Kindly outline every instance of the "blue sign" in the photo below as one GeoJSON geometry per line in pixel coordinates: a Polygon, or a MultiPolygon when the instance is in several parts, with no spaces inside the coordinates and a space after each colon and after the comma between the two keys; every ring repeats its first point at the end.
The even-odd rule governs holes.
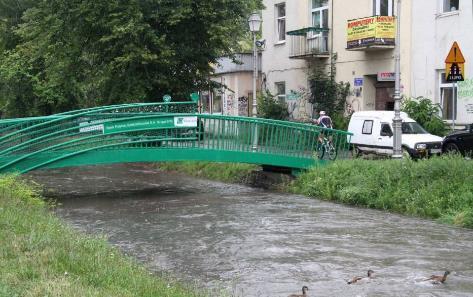
{"type": "Polygon", "coordinates": [[[354,78],[354,85],[355,87],[359,87],[363,86],[363,78],[354,78]]]}

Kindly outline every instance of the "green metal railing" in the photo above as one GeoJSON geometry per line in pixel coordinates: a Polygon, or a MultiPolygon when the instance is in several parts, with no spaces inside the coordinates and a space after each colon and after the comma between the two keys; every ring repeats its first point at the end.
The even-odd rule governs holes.
{"type": "Polygon", "coordinates": [[[317,163],[326,163],[326,159],[317,159],[316,154],[321,134],[330,140],[337,153],[338,158],[346,157],[348,151],[351,135],[347,132],[321,128],[316,126],[298,123],[256,118],[195,114],[195,103],[153,103],[151,104],[131,104],[112,106],[76,111],[47,117],[5,120],[0,121],[1,132],[0,137],[0,172],[16,171],[25,172],[36,169],[120,162],[151,161],[202,160],[226,162],[241,162],[298,168],[307,168],[317,163]]]}

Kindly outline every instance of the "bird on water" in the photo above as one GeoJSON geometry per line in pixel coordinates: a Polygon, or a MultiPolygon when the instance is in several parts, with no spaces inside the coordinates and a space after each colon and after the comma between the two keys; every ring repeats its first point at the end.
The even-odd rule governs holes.
{"type": "Polygon", "coordinates": [[[309,296],[307,294],[307,291],[310,289],[306,286],[303,286],[302,289],[302,294],[292,294],[287,297],[305,297],[309,296]]]}
{"type": "Polygon", "coordinates": [[[428,278],[423,280],[424,281],[431,281],[432,283],[437,284],[444,283],[446,281],[447,277],[450,273],[450,271],[446,270],[443,276],[441,275],[432,275],[428,278]]]}
{"type": "Polygon", "coordinates": [[[367,278],[371,279],[373,277],[374,271],[372,270],[368,270],[367,273],[367,277],[363,277],[359,276],[354,277],[346,283],[350,284],[353,284],[365,278],[367,278]]]}

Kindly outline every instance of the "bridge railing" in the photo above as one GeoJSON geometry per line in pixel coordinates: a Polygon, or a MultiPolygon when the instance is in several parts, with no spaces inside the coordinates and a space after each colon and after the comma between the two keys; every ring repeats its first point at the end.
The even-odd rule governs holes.
{"type": "MultiPolygon", "coordinates": [[[[18,170],[24,172],[82,154],[89,154],[93,152],[116,150],[124,151],[132,149],[195,149],[213,154],[220,152],[240,153],[246,156],[260,156],[266,160],[260,163],[274,160],[278,164],[288,164],[298,168],[298,162],[314,161],[321,134],[330,139],[340,158],[345,156],[349,149],[350,134],[344,131],[325,129],[316,126],[298,123],[256,118],[180,113],[165,113],[159,104],[147,104],[139,106],[134,105],[107,107],[72,114],[53,117],[47,122],[35,124],[19,131],[15,131],[0,138],[0,171],[18,170]],[[191,120],[192,126],[176,126],[176,118],[191,120]]],[[[259,163],[258,159],[252,158],[252,163],[259,163]]],[[[209,154],[210,159],[214,156],[209,154]]]]}
{"type": "MultiPolygon", "coordinates": [[[[24,153],[37,149],[40,145],[53,145],[54,141],[61,142],[63,138],[67,137],[78,125],[84,125],[92,122],[97,123],[109,120],[126,117],[130,114],[136,115],[141,114],[161,114],[171,112],[186,112],[195,110],[196,104],[192,102],[177,102],[173,103],[145,103],[129,104],[92,108],[53,116],[32,118],[26,121],[21,119],[16,119],[18,124],[11,126],[12,130],[5,130],[3,134],[0,138],[0,156],[11,152],[24,153]]],[[[9,121],[14,123],[14,119],[9,121]]]]}

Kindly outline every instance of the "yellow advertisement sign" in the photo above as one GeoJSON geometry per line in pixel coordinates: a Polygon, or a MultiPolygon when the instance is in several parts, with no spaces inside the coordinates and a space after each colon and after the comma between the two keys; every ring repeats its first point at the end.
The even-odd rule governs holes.
{"type": "Polygon", "coordinates": [[[377,45],[391,46],[395,44],[396,24],[395,17],[389,16],[372,16],[374,17],[369,17],[347,21],[347,49],[352,49],[377,45]]]}

